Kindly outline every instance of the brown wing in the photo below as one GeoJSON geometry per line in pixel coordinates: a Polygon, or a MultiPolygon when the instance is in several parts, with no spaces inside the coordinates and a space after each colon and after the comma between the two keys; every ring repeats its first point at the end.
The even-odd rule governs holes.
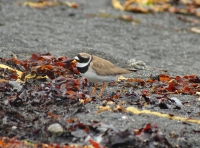
{"type": "Polygon", "coordinates": [[[93,59],[90,66],[95,70],[97,74],[102,76],[109,75],[116,75],[125,74],[132,73],[132,71],[124,68],[120,68],[116,66],[112,63],[111,62],[104,59],[100,58],[96,56],[93,56],[93,59]]]}

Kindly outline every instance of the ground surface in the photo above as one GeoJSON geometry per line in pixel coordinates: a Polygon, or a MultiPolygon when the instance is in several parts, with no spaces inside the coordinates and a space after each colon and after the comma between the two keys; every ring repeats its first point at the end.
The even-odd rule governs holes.
{"type": "MultiPolygon", "coordinates": [[[[69,57],[73,57],[79,52],[86,52],[103,57],[115,63],[120,66],[125,67],[128,60],[133,59],[140,60],[146,63],[147,69],[138,72],[131,76],[143,78],[161,73],[166,69],[171,76],[193,74],[199,75],[200,67],[200,63],[199,56],[200,52],[199,48],[200,39],[199,34],[194,34],[184,28],[189,28],[191,24],[183,22],[177,19],[177,15],[168,13],[154,14],[138,14],[119,11],[113,9],[109,0],[94,1],[86,0],[75,0],[80,5],[78,9],[67,8],[61,6],[41,10],[27,7],[22,7],[17,5],[15,0],[2,0],[1,4],[0,27],[0,45],[1,57],[11,57],[13,53],[17,55],[19,59],[27,59],[32,53],[39,52],[49,52],[58,57],[59,56],[67,55],[69,57]],[[131,15],[134,19],[138,19],[142,22],[134,24],[113,18],[93,17],[88,18],[86,14],[98,14],[101,10],[112,15],[120,15],[124,14],[131,15]]],[[[154,123],[158,124],[161,130],[170,138],[169,134],[173,131],[179,136],[184,135],[188,144],[193,147],[200,147],[200,139],[199,132],[195,133],[192,130],[200,131],[199,124],[191,123],[185,124],[176,120],[171,120],[164,118],[151,115],[142,115],[124,114],[128,118],[122,119],[123,114],[106,111],[96,115],[96,108],[97,104],[101,105],[101,102],[86,104],[86,109],[90,112],[86,114],[79,113],[75,115],[79,120],[85,123],[92,120],[97,120],[114,126],[123,129],[136,129],[141,128],[148,123],[154,123]]],[[[153,108],[149,110],[165,113],[172,113],[179,116],[200,119],[198,114],[200,112],[198,100],[196,103],[186,105],[180,110],[173,109],[161,110],[158,108],[153,108]],[[190,115],[188,112],[192,112],[190,115]]],[[[178,95],[177,97],[182,101],[197,100],[198,96],[188,96],[178,95]]],[[[117,88],[112,87],[108,87],[104,95],[108,95],[117,88]]]]}

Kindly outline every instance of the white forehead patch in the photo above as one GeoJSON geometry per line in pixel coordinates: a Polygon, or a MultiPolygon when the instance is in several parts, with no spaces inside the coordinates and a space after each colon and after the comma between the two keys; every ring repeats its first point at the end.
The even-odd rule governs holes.
{"type": "Polygon", "coordinates": [[[76,55],[74,59],[79,60],[80,60],[76,55]]]}

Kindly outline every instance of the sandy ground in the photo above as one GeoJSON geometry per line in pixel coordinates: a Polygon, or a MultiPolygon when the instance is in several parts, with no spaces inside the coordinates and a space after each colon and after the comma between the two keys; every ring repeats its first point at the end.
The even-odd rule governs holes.
{"type": "MultiPolygon", "coordinates": [[[[177,19],[178,15],[166,13],[154,14],[140,14],[118,11],[113,9],[109,0],[94,1],[86,0],[75,0],[79,5],[78,9],[67,8],[62,6],[49,8],[43,10],[26,7],[22,7],[17,5],[15,0],[1,0],[0,31],[0,45],[1,57],[11,57],[13,53],[17,55],[19,59],[24,59],[28,57],[33,53],[38,52],[49,52],[56,56],[61,56],[66,55],[73,58],[78,52],[85,52],[92,53],[107,59],[115,63],[120,66],[126,67],[128,60],[133,59],[140,60],[146,63],[147,69],[138,72],[131,76],[144,78],[153,75],[162,73],[162,70],[167,70],[170,75],[174,76],[179,75],[194,74],[199,75],[200,66],[199,54],[200,56],[200,46],[199,48],[200,39],[199,35],[186,30],[186,28],[190,28],[193,24],[183,22],[177,19]],[[88,14],[99,14],[99,12],[104,12],[115,16],[125,14],[141,21],[141,23],[134,24],[113,18],[93,17],[87,17],[88,14]]],[[[183,135],[187,138],[187,143],[194,147],[200,147],[200,138],[199,133],[194,133],[193,130],[200,130],[199,124],[190,123],[186,124],[181,122],[151,115],[141,115],[125,114],[128,119],[122,119],[123,113],[104,112],[96,114],[96,104],[87,104],[86,107],[89,112],[88,114],[75,114],[83,123],[92,120],[98,120],[115,126],[124,129],[128,128],[137,129],[148,123],[154,123],[158,124],[161,130],[170,138],[169,134],[173,131],[180,136],[183,135]]],[[[172,109],[164,110],[157,108],[153,108],[149,110],[165,113],[172,113],[179,116],[200,119],[198,115],[200,111],[199,107],[200,103],[198,102],[188,105],[184,105],[181,110],[172,109]]],[[[187,96],[180,95],[176,96],[183,102],[193,100],[197,100],[198,96],[187,96]]],[[[107,88],[105,95],[109,95],[115,88],[107,88]]]]}

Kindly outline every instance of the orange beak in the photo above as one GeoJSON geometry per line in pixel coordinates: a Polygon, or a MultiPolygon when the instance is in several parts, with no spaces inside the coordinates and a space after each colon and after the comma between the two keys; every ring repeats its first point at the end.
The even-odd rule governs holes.
{"type": "Polygon", "coordinates": [[[74,59],[72,62],[72,63],[76,64],[77,60],[74,59]]]}

